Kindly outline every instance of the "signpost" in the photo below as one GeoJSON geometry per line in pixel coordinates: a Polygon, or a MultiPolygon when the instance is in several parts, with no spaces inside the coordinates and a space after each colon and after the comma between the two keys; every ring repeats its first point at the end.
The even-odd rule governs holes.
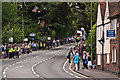
{"type": "Polygon", "coordinates": [[[51,40],[51,37],[48,37],[48,40],[51,40]]]}
{"type": "Polygon", "coordinates": [[[107,30],[107,37],[110,38],[115,38],[115,30],[107,30]]]}
{"type": "Polygon", "coordinates": [[[32,40],[34,40],[34,36],[36,36],[36,34],[35,33],[31,33],[30,36],[31,38],[32,36],[32,40]]]}
{"type": "Polygon", "coordinates": [[[28,38],[25,38],[24,41],[28,41],[28,38]]]}

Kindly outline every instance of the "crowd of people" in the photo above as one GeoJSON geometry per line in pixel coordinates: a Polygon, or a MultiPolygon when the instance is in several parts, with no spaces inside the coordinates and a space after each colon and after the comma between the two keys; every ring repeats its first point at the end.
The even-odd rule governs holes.
{"type": "Polygon", "coordinates": [[[75,38],[71,37],[71,38],[57,39],[54,38],[53,40],[49,41],[41,41],[33,42],[29,41],[31,42],[18,43],[6,44],[6,43],[2,45],[2,54],[1,58],[10,58],[8,59],[15,58],[19,58],[19,55],[24,54],[28,54],[33,52],[31,51],[43,50],[48,49],[49,51],[50,48],[54,48],[59,46],[62,45],[69,43],[74,43],[75,42],[75,38]]]}
{"type": "Polygon", "coordinates": [[[92,63],[91,58],[91,56],[89,52],[86,52],[86,45],[85,41],[79,40],[78,42],[76,39],[76,43],[75,47],[72,48],[72,46],[67,56],[68,60],[69,58],[69,63],[72,63],[73,64],[75,68],[74,68],[76,71],[79,70],[80,66],[80,62],[84,63],[83,64],[82,69],[86,69],[84,68],[89,69],[95,69],[96,67],[96,61],[95,59],[92,63]]]}
{"type": "Polygon", "coordinates": [[[67,58],[69,59],[69,63],[71,63],[71,61],[74,65],[76,71],[79,70],[80,66],[80,62],[83,62],[83,66],[82,69],[87,68],[85,69],[89,69],[96,68],[96,63],[95,59],[92,63],[91,58],[91,56],[89,52],[86,52],[86,45],[85,40],[84,40],[79,37],[75,37],[77,38],[71,38],[57,39],[56,41],[55,37],[53,40],[49,41],[45,42],[47,41],[45,41],[31,42],[31,41],[27,43],[28,42],[22,43],[7,44],[5,43],[2,47],[2,58],[10,58],[8,59],[14,58],[12,59],[16,58],[20,58],[18,57],[22,54],[28,54],[33,52],[31,51],[43,50],[47,49],[49,50],[50,48],[54,48],[59,46],[62,45],[69,43],[74,43],[76,44],[75,47],[72,48],[72,46],[68,54],[67,58]]]}

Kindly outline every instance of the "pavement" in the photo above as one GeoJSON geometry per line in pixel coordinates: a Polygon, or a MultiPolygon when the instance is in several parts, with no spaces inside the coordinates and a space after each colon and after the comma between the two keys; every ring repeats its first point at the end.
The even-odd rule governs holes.
{"type": "MultiPolygon", "coordinates": [[[[119,76],[115,74],[110,72],[100,70],[96,69],[82,69],[83,65],[82,61],[80,64],[80,69],[78,71],[74,71],[77,73],[83,75],[88,78],[92,80],[120,80],[120,78],[117,77],[119,76]]],[[[71,63],[72,66],[71,67],[72,70],[74,70],[74,67],[71,63]]]]}

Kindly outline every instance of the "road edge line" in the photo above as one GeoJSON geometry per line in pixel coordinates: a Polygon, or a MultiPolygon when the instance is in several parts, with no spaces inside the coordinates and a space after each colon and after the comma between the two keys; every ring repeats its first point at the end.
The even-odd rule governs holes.
{"type": "Polygon", "coordinates": [[[81,76],[85,78],[89,78],[88,77],[80,74],[76,72],[71,69],[72,63],[71,61],[69,68],[70,72],[71,71],[79,76],[81,76]]]}

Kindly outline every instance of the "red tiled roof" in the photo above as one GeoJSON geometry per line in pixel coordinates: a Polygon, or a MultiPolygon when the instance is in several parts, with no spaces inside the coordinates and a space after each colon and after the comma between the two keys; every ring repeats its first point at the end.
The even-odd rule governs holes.
{"type": "Polygon", "coordinates": [[[120,14],[120,1],[118,2],[109,2],[109,9],[110,17],[120,14]]]}
{"type": "MultiPolygon", "coordinates": [[[[120,16],[120,1],[118,2],[110,2],[108,3],[109,7],[110,18],[111,17],[112,17],[119,14],[120,16]]],[[[104,21],[105,13],[106,6],[106,2],[98,2],[100,3],[101,13],[102,17],[102,21],[104,21]]]]}

